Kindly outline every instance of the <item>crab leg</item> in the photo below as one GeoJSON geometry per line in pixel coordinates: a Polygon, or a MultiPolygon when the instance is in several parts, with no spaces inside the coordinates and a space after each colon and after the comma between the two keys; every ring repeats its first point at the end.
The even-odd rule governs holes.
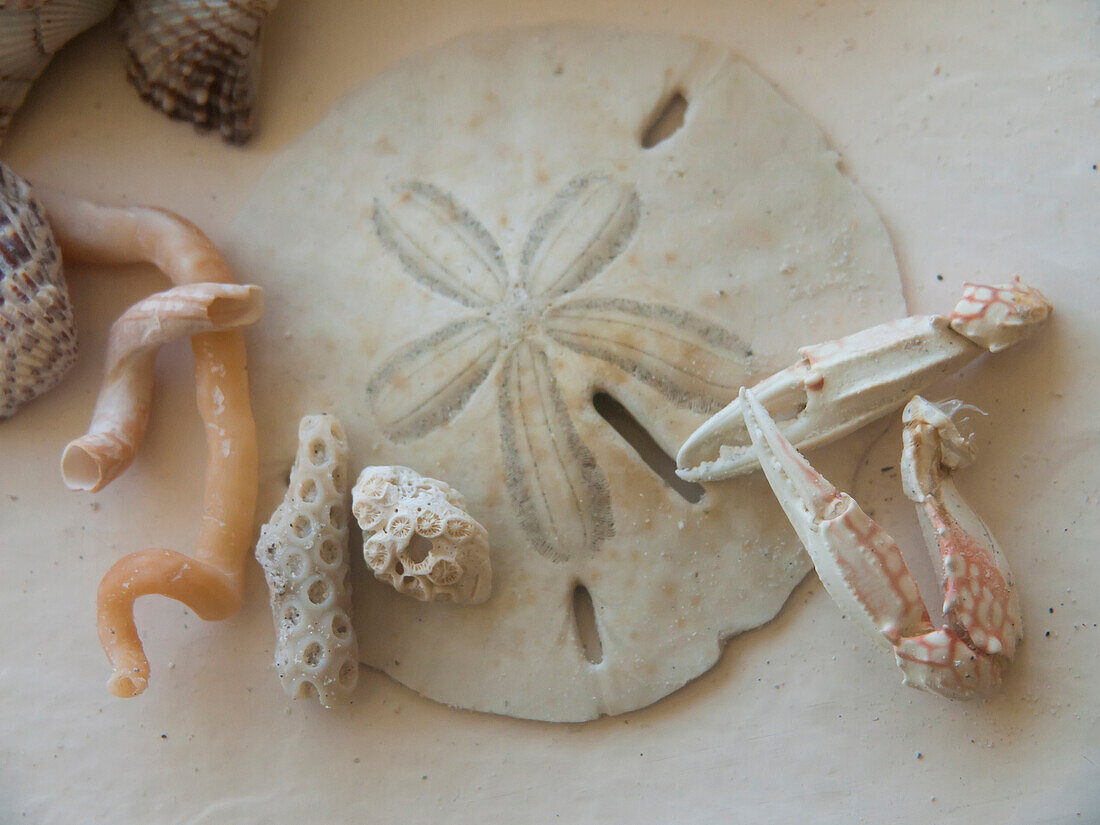
{"type": "MultiPolygon", "coordinates": [[[[1043,294],[1017,280],[1010,285],[996,286],[967,284],[962,298],[950,316],[915,316],[885,323],[833,341],[800,348],[800,361],[757,384],[752,390],[789,439],[801,449],[833,441],[902,406],[916,393],[988,351],[997,352],[1029,336],[1049,316],[1050,306],[1043,294]]],[[[716,481],[754,470],[757,463],[746,429],[743,401],[738,397],[698,428],[683,444],[677,456],[677,474],[688,481],[716,481]]]]}
{"type": "Polygon", "coordinates": [[[740,396],[748,433],[765,475],[833,600],[883,643],[892,647],[906,684],[955,699],[982,694],[995,688],[1019,638],[1020,618],[1008,568],[987,529],[959,497],[947,474],[970,456],[968,448],[942,411],[917,396],[906,409],[906,445],[903,460],[906,486],[928,528],[929,545],[945,583],[947,627],[934,628],[914,580],[895,541],[848,496],[823,478],[789,442],[751,391],[742,388],[740,396]]]}
{"type": "Polygon", "coordinates": [[[968,639],[975,648],[985,653],[1011,658],[1022,635],[1022,621],[1011,570],[1003,552],[987,526],[963,500],[954,483],[951,473],[972,461],[974,452],[942,409],[917,395],[904,409],[904,449],[901,464],[904,492],[914,503],[945,594],[943,613],[958,636],[968,639]]]}

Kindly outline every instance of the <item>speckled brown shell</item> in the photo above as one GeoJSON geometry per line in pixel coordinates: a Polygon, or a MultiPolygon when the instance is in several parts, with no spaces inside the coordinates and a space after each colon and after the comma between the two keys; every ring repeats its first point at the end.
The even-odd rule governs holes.
{"type": "Polygon", "coordinates": [[[175,119],[186,120],[205,130],[218,129],[225,141],[238,144],[246,141],[253,132],[260,29],[263,21],[276,4],[276,0],[123,0],[118,7],[118,19],[127,54],[127,74],[142,98],[175,119]]]}
{"type": "Polygon", "coordinates": [[[20,407],[57,384],[75,362],[77,351],[77,336],[66,284],[62,276],[60,252],[44,211],[27,182],[0,163],[0,419],[10,416],[20,407]]]}

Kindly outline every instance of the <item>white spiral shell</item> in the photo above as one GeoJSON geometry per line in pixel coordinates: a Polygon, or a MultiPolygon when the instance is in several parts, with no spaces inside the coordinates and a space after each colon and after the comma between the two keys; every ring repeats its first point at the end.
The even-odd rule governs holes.
{"type": "Polygon", "coordinates": [[[61,255],[44,211],[27,182],[0,162],[0,419],[10,416],[20,407],[58,383],[76,361],[77,335],[66,284],[61,273],[61,255]]]}

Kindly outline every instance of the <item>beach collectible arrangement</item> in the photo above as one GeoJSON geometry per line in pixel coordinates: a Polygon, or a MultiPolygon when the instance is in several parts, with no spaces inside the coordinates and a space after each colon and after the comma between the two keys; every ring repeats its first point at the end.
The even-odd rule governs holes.
{"type": "MultiPolygon", "coordinates": [[[[0,416],[13,415],[63,378],[79,352],[61,263],[154,263],[174,286],[129,308],[113,325],[103,383],[87,432],[66,447],[60,469],[70,488],[96,492],[125,470],[143,441],[159,347],[190,338],[208,447],[200,541],[193,555],[165,549],[131,552],[108,568],[98,594],[98,626],[116,696],[141,694],[151,675],[132,615],[135,598],[156,593],[187,603],[202,619],[223,619],[239,609],[246,563],[253,549],[268,584],[276,639],[275,669],[288,695],[334,704],[354,698],[360,661],[447,705],[531,718],[574,722],[646,706],[712,667],[726,638],[769,621],[812,565],[834,600],[893,651],[907,684],[956,699],[994,691],[1024,632],[1007,555],[952,482],[974,453],[952,418],[961,404],[921,398],[942,377],[1038,332],[1051,311],[1040,291],[1023,283],[965,286],[952,313],[906,318],[890,241],[869,202],[840,172],[818,129],[734,54],[702,41],[592,27],[562,26],[471,35],[399,64],[366,84],[272,162],[221,252],[189,221],[154,207],[105,206],[34,187],[0,166],[0,416]],[[798,452],[843,438],[904,407],[903,488],[916,507],[944,590],[944,627],[936,628],[894,541],[798,452]]],[[[166,111],[241,143],[252,128],[256,38],[270,3],[123,4],[119,13],[139,91],[166,111]],[[190,48],[158,52],[148,31],[183,28],[190,48]],[[155,53],[205,70],[150,69],[155,53]],[[179,92],[178,78],[209,78],[199,95],[179,92]]],[[[75,3],[70,35],[109,12],[110,3],[75,3]]],[[[40,32],[58,0],[9,10],[40,32]]]]}

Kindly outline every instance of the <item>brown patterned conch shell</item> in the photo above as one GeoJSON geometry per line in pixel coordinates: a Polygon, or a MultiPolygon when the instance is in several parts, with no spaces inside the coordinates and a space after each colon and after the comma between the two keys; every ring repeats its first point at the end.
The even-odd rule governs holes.
{"type": "Polygon", "coordinates": [[[70,39],[106,17],[114,6],[116,0],[0,0],[0,141],[4,137],[12,117],[23,101],[32,84],[49,63],[55,53],[70,39]]]}
{"type": "Polygon", "coordinates": [[[226,141],[237,144],[245,142],[253,132],[260,29],[264,20],[276,4],[274,0],[125,0],[120,3],[118,18],[127,53],[127,75],[142,97],[172,118],[189,121],[204,130],[217,129],[226,141]]]}
{"type": "Polygon", "coordinates": [[[66,284],[62,276],[60,251],[44,212],[29,184],[0,162],[0,419],[10,416],[20,407],[57,384],[75,363],[77,352],[77,335],[66,284]]]}

